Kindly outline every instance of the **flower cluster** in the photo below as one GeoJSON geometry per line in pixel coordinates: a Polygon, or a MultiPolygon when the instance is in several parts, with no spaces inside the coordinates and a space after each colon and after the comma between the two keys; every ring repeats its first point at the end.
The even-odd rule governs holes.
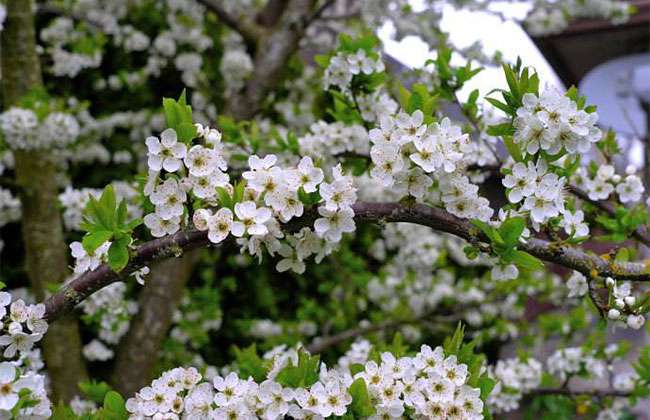
{"type": "Polygon", "coordinates": [[[11,191],[0,187],[0,227],[19,219],[21,215],[21,204],[19,199],[13,195],[11,191]]]}
{"type": "Polygon", "coordinates": [[[367,132],[364,127],[357,125],[346,125],[340,122],[328,123],[320,121],[310,125],[310,132],[306,134],[298,139],[301,154],[309,156],[315,159],[322,158],[335,158],[346,153],[362,155],[367,155],[369,150],[367,138],[367,132]]]}
{"type": "Polygon", "coordinates": [[[370,56],[364,49],[360,49],[355,53],[348,53],[340,52],[331,58],[323,76],[324,84],[326,89],[332,86],[338,87],[342,92],[349,92],[349,87],[355,75],[368,75],[383,72],[385,68],[384,64],[380,56],[374,57],[370,56]]]}
{"type": "Polygon", "coordinates": [[[549,372],[557,377],[562,381],[582,371],[589,372],[590,375],[596,378],[601,378],[607,373],[607,364],[602,360],[596,357],[595,353],[584,349],[580,347],[567,347],[556,351],[548,358],[546,363],[549,372]]]}
{"type": "Polygon", "coordinates": [[[541,93],[539,97],[530,93],[523,94],[523,106],[517,110],[517,116],[514,122],[516,129],[514,137],[515,141],[525,153],[533,155],[541,151],[549,155],[554,155],[564,150],[571,154],[588,152],[593,144],[601,139],[601,131],[596,125],[598,118],[597,113],[578,109],[576,102],[555,89],[549,88],[541,93]]]}
{"type": "Polygon", "coordinates": [[[20,418],[43,419],[49,418],[52,414],[51,408],[51,404],[48,398],[45,383],[45,377],[32,372],[21,373],[21,371],[14,363],[8,362],[0,362],[0,387],[3,391],[0,394],[0,415],[4,418],[20,418]],[[21,401],[24,403],[17,411],[15,409],[21,401]]]}
{"type": "Polygon", "coordinates": [[[497,384],[490,394],[487,402],[491,409],[496,413],[508,412],[518,408],[520,402],[524,394],[533,390],[539,386],[541,382],[542,370],[542,364],[533,358],[522,360],[512,358],[497,361],[496,365],[489,367],[490,376],[497,380],[497,384]]]}
{"type": "Polygon", "coordinates": [[[630,16],[631,9],[628,2],[616,0],[571,0],[564,2],[561,6],[556,2],[546,0],[536,2],[535,7],[526,18],[524,22],[530,34],[534,36],[544,36],[561,32],[568,27],[571,20],[581,18],[607,19],[617,25],[627,22],[630,16]]]}
{"type": "Polygon", "coordinates": [[[462,218],[475,218],[486,221],[492,216],[493,212],[487,199],[479,196],[478,186],[471,183],[468,177],[463,174],[464,169],[471,163],[470,156],[476,146],[472,145],[468,135],[464,133],[446,117],[439,123],[425,124],[423,111],[417,110],[411,115],[401,111],[395,118],[388,116],[382,116],[379,128],[372,129],[368,134],[372,145],[370,155],[374,166],[371,171],[371,176],[387,187],[394,186],[398,190],[419,199],[432,198],[429,193],[435,179],[438,183],[439,198],[450,213],[462,218]]]}
{"type": "Polygon", "coordinates": [[[582,167],[578,169],[572,178],[573,183],[587,192],[590,199],[595,201],[606,200],[610,198],[611,194],[615,192],[618,196],[618,200],[622,203],[633,203],[641,200],[645,191],[643,184],[639,176],[636,174],[637,170],[633,165],[629,165],[626,169],[626,176],[624,177],[615,173],[615,168],[611,165],[605,164],[590,172],[587,168],[582,167]]]}
{"type": "Polygon", "coordinates": [[[242,182],[234,186],[225,172],[228,167],[218,131],[197,125],[198,134],[204,143],[191,146],[179,141],[173,128],[163,131],[161,138],[149,137],[147,141],[150,174],[145,191],[155,208],[155,212],[144,216],[144,223],[155,237],[176,233],[186,221],[186,206],[190,200],[201,200],[202,206],[196,206],[192,219],[194,226],[200,230],[208,231],[208,239],[213,243],[219,243],[231,235],[237,238],[237,242],[252,255],[260,257],[264,248],[272,255],[278,253],[282,258],[276,267],[281,271],[291,269],[297,272],[304,272],[303,259],[316,254],[318,260],[332,251],[334,245],[340,241],[343,234],[355,230],[353,205],[357,198],[351,176],[344,175],[340,166],[333,168],[330,182],[325,182],[325,175],[307,155],[293,166],[279,167],[276,155],[269,154],[263,158],[253,155],[248,160],[249,170],[242,173],[242,182]],[[301,195],[317,198],[319,217],[314,224],[314,229],[306,228],[286,237],[279,225],[303,214],[305,206],[301,195]],[[168,173],[166,177],[161,176],[162,171],[168,173]]]}
{"type": "MultiPolygon", "coordinates": [[[[137,303],[126,298],[126,284],[123,282],[116,282],[95,293],[81,303],[86,322],[99,330],[99,338],[106,343],[114,345],[118,344],[120,339],[128,330],[130,319],[137,311],[137,303]]],[[[109,356],[104,345],[91,342],[91,344],[84,349],[84,354],[91,360],[101,360],[109,356]]]]}
{"type": "Polygon", "coordinates": [[[645,317],[643,313],[639,313],[639,308],[637,304],[635,296],[632,295],[632,286],[630,282],[619,283],[610,277],[605,279],[605,284],[609,290],[613,303],[607,314],[608,318],[613,321],[619,321],[631,328],[637,330],[641,328],[645,323],[645,317]]]}
{"type": "Polygon", "coordinates": [[[163,416],[167,418],[187,417],[249,419],[313,418],[320,419],[342,416],[350,412],[355,385],[362,381],[376,412],[370,419],[401,418],[408,409],[417,415],[428,418],[446,417],[481,419],[483,407],[479,389],[467,386],[468,368],[452,355],[446,357],[441,347],[434,348],[424,345],[414,357],[397,358],[389,352],[382,352],[380,362],[366,361],[361,371],[353,375],[346,367],[328,369],[322,364],[319,374],[306,386],[292,387],[281,385],[280,373],[285,368],[299,363],[299,353],[295,350],[276,349],[269,354],[272,366],[265,380],[257,382],[251,377],[243,379],[233,372],[224,377],[218,375],[211,382],[204,382],[195,368],[177,368],[165,373],[127,401],[127,408],[134,418],[163,416]]]}
{"type": "Polygon", "coordinates": [[[0,115],[0,129],[8,145],[13,149],[37,149],[60,148],[72,143],[77,139],[80,133],[80,127],[77,119],[67,113],[54,112],[47,115],[43,121],[39,121],[33,110],[13,107],[0,115]]]}
{"type": "Polygon", "coordinates": [[[22,353],[30,351],[36,342],[40,341],[48,328],[47,322],[43,319],[45,314],[45,306],[42,304],[32,305],[28,305],[21,299],[11,302],[12,298],[11,294],[7,292],[0,292],[0,319],[2,319],[2,335],[0,335],[0,347],[4,349],[3,356],[7,359],[11,359],[15,357],[20,357],[22,353]]]}
{"type": "Polygon", "coordinates": [[[83,32],[75,30],[74,23],[72,19],[65,17],[57,17],[46,27],[40,33],[40,38],[46,44],[45,52],[52,57],[53,64],[50,70],[55,76],[75,77],[84,69],[99,67],[102,61],[102,53],[97,49],[83,53],[69,50],[65,47],[81,40],[84,36],[83,32]]]}

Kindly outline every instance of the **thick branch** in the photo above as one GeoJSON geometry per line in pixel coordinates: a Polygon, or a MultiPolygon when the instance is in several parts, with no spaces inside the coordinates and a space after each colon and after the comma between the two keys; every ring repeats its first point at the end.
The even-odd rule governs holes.
{"type": "MultiPolygon", "coordinates": [[[[435,320],[448,322],[452,320],[449,316],[432,313],[427,313],[420,316],[406,319],[393,319],[384,321],[379,323],[356,327],[348,329],[333,335],[321,337],[316,337],[311,343],[306,346],[306,350],[312,354],[320,353],[332,347],[342,343],[349,339],[353,339],[359,337],[375,332],[388,330],[400,327],[405,325],[416,324],[426,320],[435,320]]],[[[456,308],[455,313],[460,312],[456,308]]],[[[457,320],[455,317],[453,320],[457,320]]]]}
{"type": "Polygon", "coordinates": [[[314,0],[290,0],[278,22],[274,27],[269,29],[260,40],[254,59],[254,69],[243,90],[229,98],[227,108],[234,118],[241,120],[251,118],[259,112],[269,92],[276,88],[283,79],[287,64],[290,58],[297,50],[313,12],[314,0]]]}
{"type": "MultiPolygon", "coordinates": [[[[194,231],[183,231],[175,234],[145,243],[135,250],[128,265],[121,274],[116,274],[105,264],[93,271],[82,275],[68,284],[60,291],[45,301],[48,319],[53,320],[82,301],[92,293],[151,262],[175,256],[177,257],[187,250],[209,245],[206,232],[194,231]]],[[[356,222],[368,221],[377,223],[392,222],[405,222],[418,224],[430,227],[438,231],[455,235],[485,249],[486,237],[467,220],[457,218],[445,210],[421,204],[408,206],[397,203],[368,203],[360,202],[353,206],[356,222]]],[[[579,271],[590,277],[614,277],[621,280],[650,281],[650,265],[645,262],[615,262],[569,246],[540,239],[532,238],[520,244],[519,248],[545,261],[556,263],[567,268],[579,271]]],[[[315,217],[314,212],[310,212],[303,217],[290,224],[292,228],[310,225],[315,217]]]]}
{"type": "Polygon", "coordinates": [[[228,12],[225,8],[222,0],[196,0],[202,4],[209,10],[215,13],[220,21],[227,26],[241,35],[249,51],[254,51],[260,36],[260,29],[255,23],[245,16],[242,15],[234,16],[228,12]]]}
{"type": "Polygon", "coordinates": [[[549,395],[583,396],[590,396],[598,398],[611,397],[628,397],[632,394],[627,391],[623,391],[612,389],[600,389],[578,390],[574,390],[566,388],[540,388],[531,391],[528,395],[532,397],[536,396],[549,395]]]}

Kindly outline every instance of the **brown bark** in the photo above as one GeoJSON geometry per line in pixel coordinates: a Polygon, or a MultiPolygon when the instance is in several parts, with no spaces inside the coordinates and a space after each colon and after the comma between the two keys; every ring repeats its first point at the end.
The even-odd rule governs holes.
{"type": "MultiPolygon", "coordinates": [[[[46,283],[61,283],[69,274],[67,267],[67,247],[63,237],[62,225],[58,208],[58,187],[56,183],[57,169],[49,151],[16,151],[15,156],[15,169],[22,207],[22,228],[26,258],[26,269],[34,293],[39,301],[44,298],[46,283]]],[[[7,18],[2,36],[2,84],[5,106],[16,105],[23,96],[42,85],[39,61],[36,51],[32,0],[8,0],[7,5],[7,18]]],[[[81,353],[81,343],[77,319],[68,314],[50,328],[43,341],[44,356],[50,378],[54,401],[67,401],[77,394],[77,383],[87,378],[85,366],[81,353]]]]}
{"type": "Polygon", "coordinates": [[[282,81],[288,60],[296,51],[307,27],[313,19],[315,0],[290,0],[285,7],[285,11],[272,28],[267,29],[265,34],[259,39],[254,58],[254,70],[243,90],[229,99],[227,106],[234,119],[250,119],[260,111],[268,94],[282,81]]]}
{"type": "Polygon", "coordinates": [[[198,258],[198,250],[185,254],[182,258],[162,261],[153,266],[150,275],[140,296],[139,303],[139,311],[132,321],[128,332],[117,349],[116,362],[111,382],[114,387],[123,395],[132,395],[150,382],[153,378],[157,355],[166,337],[172,322],[174,312],[178,306],[185,286],[191,275],[192,270],[198,258]]]}

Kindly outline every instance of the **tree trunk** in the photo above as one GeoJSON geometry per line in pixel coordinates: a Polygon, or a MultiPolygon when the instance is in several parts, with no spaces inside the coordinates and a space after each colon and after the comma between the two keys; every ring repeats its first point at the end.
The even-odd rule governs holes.
{"type": "MultiPolygon", "coordinates": [[[[67,247],[63,236],[62,225],[58,208],[58,190],[56,182],[57,170],[49,151],[15,151],[15,169],[22,207],[22,229],[25,246],[27,273],[37,300],[43,301],[46,283],[61,283],[69,274],[67,267],[67,247]]],[[[42,85],[39,61],[36,51],[32,0],[8,0],[7,5],[7,18],[2,36],[2,84],[5,106],[16,105],[25,94],[42,85]]],[[[77,383],[87,378],[86,369],[81,353],[81,342],[77,320],[71,315],[62,318],[50,326],[43,342],[44,356],[51,382],[53,401],[69,401],[77,392],[77,383]]]]}
{"type": "Polygon", "coordinates": [[[194,266],[198,259],[199,249],[188,253],[180,258],[163,261],[153,267],[140,296],[138,313],[132,320],[129,330],[117,349],[116,362],[111,380],[112,384],[122,395],[131,396],[149,383],[153,378],[155,365],[158,359],[158,354],[172,323],[173,314],[180,302],[184,288],[191,275],[194,266]]]}

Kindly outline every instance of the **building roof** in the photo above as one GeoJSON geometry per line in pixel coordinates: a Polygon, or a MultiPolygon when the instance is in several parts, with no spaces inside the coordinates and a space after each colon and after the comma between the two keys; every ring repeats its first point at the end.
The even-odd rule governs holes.
{"type": "Polygon", "coordinates": [[[543,54],[566,86],[576,85],[588,71],[600,64],[614,58],[632,54],[650,51],[650,0],[634,0],[630,2],[636,6],[638,11],[624,24],[615,25],[606,20],[596,19],[583,19],[573,22],[567,29],[560,33],[541,37],[530,37],[543,54]]]}

